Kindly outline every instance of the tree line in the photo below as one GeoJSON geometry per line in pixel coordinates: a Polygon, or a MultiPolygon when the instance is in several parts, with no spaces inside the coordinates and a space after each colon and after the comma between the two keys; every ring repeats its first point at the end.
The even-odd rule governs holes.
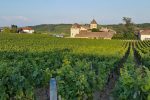
{"type": "Polygon", "coordinates": [[[4,30],[1,32],[6,33],[17,33],[18,31],[18,26],[16,25],[11,25],[11,27],[5,27],[1,30],[4,30]]]}

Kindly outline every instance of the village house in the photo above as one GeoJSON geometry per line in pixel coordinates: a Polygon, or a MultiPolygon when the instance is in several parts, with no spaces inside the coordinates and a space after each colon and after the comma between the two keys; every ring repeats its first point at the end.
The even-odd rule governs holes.
{"type": "Polygon", "coordinates": [[[140,30],[138,35],[139,35],[140,40],[142,41],[146,40],[150,40],[150,30],[146,29],[148,30],[140,30]]]}
{"type": "Polygon", "coordinates": [[[26,28],[21,28],[19,29],[19,33],[27,33],[31,34],[35,32],[32,28],[28,27],[24,27],[26,28]]]}
{"type": "Polygon", "coordinates": [[[102,27],[103,28],[98,29],[98,25],[96,21],[93,19],[90,24],[91,25],[80,25],[76,23],[72,25],[71,30],[71,37],[74,38],[95,38],[100,39],[98,38],[105,39],[111,39],[116,32],[110,29],[102,27]],[[99,31],[97,32],[92,32],[92,29],[95,29],[99,31]]]}
{"type": "Polygon", "coordinates": [[[4,31],[3,30],[3,27],[0,27],[0,32],[4,31]]]}

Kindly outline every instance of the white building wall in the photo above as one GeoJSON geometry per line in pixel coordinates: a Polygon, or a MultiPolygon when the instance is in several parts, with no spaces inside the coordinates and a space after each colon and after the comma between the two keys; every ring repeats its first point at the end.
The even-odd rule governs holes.
{"type": "Polygon", "coordinates": [[[93,28],[97,29],[97,24],[91,24],[90,27],[90,29],[95,29],[93,28]]]}
{"type": "Polygon", "coordinates": [[[150,35],[140,35],[140,39],[143,41],[144,40],[150,40],[150,35]]]}
{"type": "Polygon", "coordinates": [[[82,26],[80,30],[83,31],[87,31],[87,29],[83,27],[82,26]]]}
{"type": "Polygon", "coordinates": [[[71,28],[71,37],[75,37],[75,35],[80,33],[80,28],[71,28]]]}
{"type": "Polygon", "coordinates": [[[33,32],[34,34],[34,30],[23,30],[23,32],[32,34],[33,32]]]}

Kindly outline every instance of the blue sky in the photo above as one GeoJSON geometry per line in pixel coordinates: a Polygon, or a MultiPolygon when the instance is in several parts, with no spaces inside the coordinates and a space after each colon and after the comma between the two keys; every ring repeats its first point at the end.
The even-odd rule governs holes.
{"type": "Polygon", "coordinates": [[[113,24],[122,23],[122,17],[127,16],[127,17],[131,17],[135,23],[150,23],[150,0],[1,0],[0,5],[0,26],[9,26],[12,24],[16,24],[20,26],[33,25],[42,24],[46,24],[67,23],[75,23],[75,22],[83,24],[84,23],[89,23],[93,18],[96,19],[99,24],[113,24]]]}

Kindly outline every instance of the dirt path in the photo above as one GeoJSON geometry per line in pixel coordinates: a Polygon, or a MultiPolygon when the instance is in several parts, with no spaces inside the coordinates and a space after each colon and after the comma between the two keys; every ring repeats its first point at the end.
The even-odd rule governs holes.
{"type": "Polygon", "coordinates": [[[100,99],[96,99],[99,100],[113,100],[112,93],[113,90],[118,79],[119,79],[120,73],[120,68],[122,68],[124,63],[125,63],[127,58],[128,58],[130,51],[130,47],[132,46],[129,45],[128,49],[124,57],[120,60],[119,64],[116,65],[114,70],[110,73],[108,80],[108,82],[106,86],[102,92],[100,94],[100,99]]]}
{"type": "Polygon", "coordinates": [[[140,55],[139,57],[138,53],[135,48],[135,46],[132,42],[132,47],[134,54],[134,62],[135,60],[136,67],[140,67],[142,64],[140,60],[140,55]]]}

